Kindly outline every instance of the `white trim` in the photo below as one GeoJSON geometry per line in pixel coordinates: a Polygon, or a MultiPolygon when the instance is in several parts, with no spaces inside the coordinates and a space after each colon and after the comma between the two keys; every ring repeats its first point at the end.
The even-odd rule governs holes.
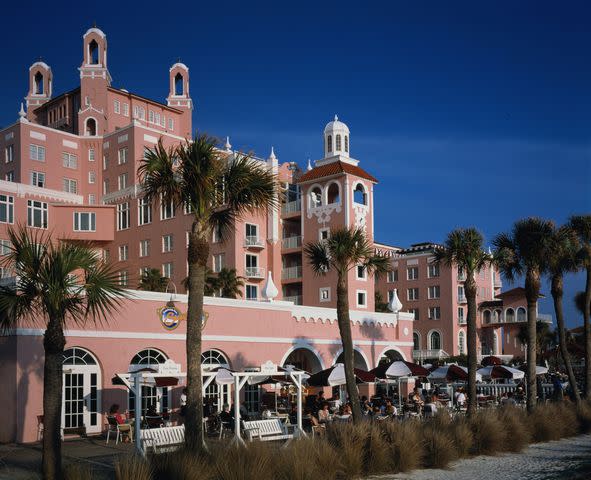
{"type": "Polygon", "coordinates": [[[368,309],[368,297],[367,290],[359,289],[357,289],[355,295],[357,309],[358,308],[368,309]],[[359,304],[359,293],[363,293],[364,295],[365,300],[365,304],[359,304]]]}
{"type": "Polygon", "coordinates": [[[390,350],[394,350],[400,354],[402,358],[406,361],[407,359],[406,355],[399,349],[396,346],[392,345],[393,346],[386,347],[382,350],[380,354],[376,357],[375,365],[377,366],[379,364],[379,360],[384,356],[385,352],[389,351],[390,350]]]}
{"type": "MultiPolygon", "coordinates": [[[[365,369],[369,370],[373,368],[370,363],[364,351],[358,348],[356,348],[355,344],[357,343],[358,345],[361,343],[357,342],[353,341],[354,345],[353,346],[354,351],[358,352],[361,355],[365,362],[367,368],[365,369]]],[[[343,348],[341,347],[332,358],[332,363],[331,367],[337,363],[338,356],[343,352],[343,348]]]]}
{"type": "MultiPolygon", "coordinates": [[[[325,365],[322,356],[320,352],[313,348],[313,346],[307,343],[297,343],[287,350],[287,351],[282,358],[278,365],[283,366],[285,362],[291,353],[296,350],[300,349],[304,349],[309,351],[313,353],[320,364],[321,370],[325,370],[325,365]]],[[[309,372],[312,373],[314,372],[309,372]]]]}
{"type": "Polygon", "coordinates": [[[11,182],[4,180],[0,180],[0,192],[5,193],[13,193],[18,197],[33,196],[58,201],[62,201],[77,204],[83,204],[83,196],[66,192],[39,187],[16,182],[11,182]]]}
{"type": "Polygon", "coordinates": [[[427,350],[443,350],[443,336],[440,330],[438,329],[432,329],[428,332],[427,337],[427,350]],[[435,332],[439,334],[440,341],[440,345],[438,349],[432,348],[432,341],[431,337],[434,332],[435,334],[435,332]]]}

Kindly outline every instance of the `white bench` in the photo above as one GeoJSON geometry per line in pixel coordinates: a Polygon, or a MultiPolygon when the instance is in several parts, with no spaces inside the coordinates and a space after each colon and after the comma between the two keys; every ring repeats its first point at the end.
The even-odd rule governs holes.
{"type": "Polygon", "coordinates": [[[150,451],[155,454],[175,451],[184,445],[185,441],[185,429],[184,424],[180,426],[175,426],[150,429],[142,429],[140,434],[142,449],[144,455],[150,451]]]}
{"type": "Polygon", "coordinates": [[[287,426],[279,419],[264,419],[266,420],[244,421],[243,423],[245,432],[249,441],[257,439],[261,441],[288,440],[286,444],[294,438],[294,434],[289,432],[287,426]]]}

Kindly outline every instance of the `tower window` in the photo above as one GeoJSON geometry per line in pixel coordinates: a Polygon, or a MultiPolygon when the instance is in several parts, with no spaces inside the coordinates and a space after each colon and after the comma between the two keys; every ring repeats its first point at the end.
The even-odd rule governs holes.
{"type": "Polygon", "coordinates": [[[96,120],[93,118],[88,118],[86,121],[86,127],[85,132],[87,136],[96,136],[97,129],[96,124],[96,120]]]}
{"type": "Polygon", "coordinates": [[[177,73],[174,79],[174,95],[175,95],[179,96],[184,94],[183,81],[183,76],[179,73],[177,73]]]}
{"type": "Polygon", "coordinates": [[[322,193],[320,187],[316,187],[310,191],[310,207],[314,208],[319,207],[322,205],[322,193]]]}
{"type": "Polygon", "coordinates": [[[41,72],[37,72],[34,77],[34,93],[39,95],[43,95],[44,93],[43,76],[41,72]]]}
{"type": "Polygon", "coordinates": [[[341,135],[336,135],[336,143],[335,150],[338,151],[336,152],[341,151],[341,135]]]}
{"type": "Polygon", "coordinates": [[[349,151],[349,142],[348,135],[345,135],[344,140],[345,138],[345,152],[348,153],[349,151]]]}
{"type": "Polygon", "coordinates": [[[329,135],[327,137],[327,152],[332,152],[332,137],[333,136],[329,135]]]}
{"type": "Polygon", "coordinates": [[[327,200],[328,204],[336,204],[340,203],[340,189],[338,184],[336,183],[331,183],[328,188],[327,195],[327,200]]]}
{"type": "Polygon", "coordinates": [[[354,203],[365,205],[367,205],[367,194],[362,184],[358,184],[355,189],[354,192],[354,203]]]}
{"type": "Polygon", "coordinates": [[[93,39],[89,44],[89,63],[94,65],[98,65],[99,63],[99,48],[97,42],[93,39]]]}

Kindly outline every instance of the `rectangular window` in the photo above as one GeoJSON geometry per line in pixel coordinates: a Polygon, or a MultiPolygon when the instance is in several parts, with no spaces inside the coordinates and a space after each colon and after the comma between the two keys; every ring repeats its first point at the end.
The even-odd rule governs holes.
{"type": "Polygon", "coordinates": [[[109,163],[108,159],[108,155],[105,153],[103,156],[103,170],[106,170],[108,167],[109,163]]]}
{"type": "Polygon", "coordinates": [[[46,150],[44,146],[40,146],[32,144],[30,146],[30,159],[32,160],[44,162],[45,160],[46,154],[46,150]]]}
{"type": "Polygon", "coordinates": [[[62,155],[62,159],[63,165],[65,168],[76,169],[77,167],[77,155],[71,154],[63,151],[62,155]]]}
{"type": "Polygon", "coordinates": [[[465,323],[464,310],[464,308],[462,307],[458,307],[458,322],[461,323],[465,323]]]}
{"type": "Polygon", "coordinates": [[[160,126],[163,128],[167,127],[166,126],[166,118],[163,114],[160,120],[160,126]]]}
{"type": "Polygon", "coordinates": [[[105,194],[109,193],[109,179],[105,179],[103,182],[103,194],[105,194]]]}
{"type": "Polygon", "coordinates": [[[172,202],[168,202],[168,203],[161,202],[161,220],[165,220],[169,219],[174,218],[174,206],[172,202]]]}
{"type": "Polygon", "coordinates": [[[3,223],[10,223],[10,224],[14,223],[14,197],[6,195],[0,195],[0,222],[3,223]]]}
{"type": "Polygon", "coordinates": [[[117,205],[117,218],[118,222],[117,224],[118,230],[122,230],[130,228],[130,219],[129,202],[125,202],[117,205]]]}
{"type": "Polygon", "coordinates": [[[158,125],[159,123],[160,125],[160,119],[161,117],[159,113],[155,113],[154,119],[154,123],[158,125]]]}
{"type": "Polygon", "coordinates": [[[118,249],[119,254],[118,259],[119,257],[119,261],[127,261],[128,259],[129,249],[127,244],[123,244],[125,245],[120,245],[118,249]]]}
{"type": "Polygon", "coordinates": [[[330,287],[324,287],[319,289],[319,298],[320,302],[329,302],[331,299],[331,291],[330,287]]]}
{"type": "Polygon", "coordinates": [[[138,118],[139,116],[139,110],[138,106],[134,106],[133,109],[133,116],[134,118],[138,118]]]}
{"type": "Polygon", "coordinates": [[[127,147],[123,147],[118,150],[118,163],[119,165],[127,163],[128,157],[128,149],[127,147]]]}
{"type": "Polygon", "coordinates": [[[213,255],[213,271],[214,273],[218,273],[224,268],[225,264],[225,254],[222,253],[220,254],[213,255]]]}
{"type": "Polygon", "coordinates": [[[128,286],[129,279],[128,272],[126,271],[120,271],[119,274],[119,282],[121,286],[128,286]]]}
{"type": "Polygon", "coordinates": [[[387,281],[390,283],[397,282],[398,280],[398,271],[399,270],[395,269],[390,271],[387,273],[387,281]]]}
{"type": "Polygon", "coordinates": [[[162,235],[162,252],[164,253],[168,253],[172,251],[173,249],[173,238],[172,234],[162,235]]]}
{"type": "Polygon", "coordinates": [[[415,321],[420,320],[420,316],[418,307],[413,309],[409,309],[409,313],[415,314],[414,315],[414,319],[415,321]]]}
{"type": "Polygon", "coordinates": [[[408,267],[407,270],[407,279],[410,280],[415,280],[419,278],[419,268],[417,267],[408,267]]]}
{"type": "Polygon", "coordinates": [[[129,104],[125,103],[123,105],[123,115],[127,117],[128,115],[129,117],[129,104]]]}
{"type": "Polygon", "coordinates": [[[140,241],[139,256],[141,257],[145,257],[149,256],[150,252],[150,242],[149,238],[144,240],[140,241]]]}
{"type": "Polygon", "coordinates": [[[366,307],[367,305],[367,293],[364,291],[358,290],[356,294],[357,296],[357,307],[366,307]]]}
{"type": "Polygon", "coordinates": [[[433,319],[436,320],[440,319],[441,316],[440,307],[436,306],[437,307],[429,307],[429,319],[433,319]]]}
{"type": "Polygon", "coordinates": [[[88,152],[88,158],[89,162],[94,162],[95,160],[95,150],[94,148],[90,148],[88,152]]]}
{"type": "Polygon", "coordinates": [[[436,299],[440,298],[440,286],[436,285],[438,286],[429,286],[428,289],[428,298],[431,299],[436,299]]]}
{"type": "Polygon", "coordinates": [[[77,194],[77,181],[72,179],[64,178],[63,181],[63,191],[68,193],[77,194]]]}
{"type": "Polygon", "coordinates": [[[430,264],[428,267],[428,277],[431,278],[435,278],[440,276],[440,266],[437,264],[430,264]]]}
{"type": "Polygon", "coordinates": [[[330,230],[327,228],[322,228],[324,229],[319,229],[319,241],[323,241],[328,240],[328,239],[330,236],[330,230]]]}
{"type": "Polygon", "coordinates": [[[144,198],[140,198],[142,199],[138,199],[138,225],[144,225],[152,223],[152,211],[151,204],[144,198]]]}
{"type": "Polygon", "coordinates": [[[10,182],[14,182],[15,180],[15,178],[14,171],[10,171],[5,174],[5,180],[10,182]]]}
{"type": "Polygon", "coordinates": [[[222,238],[221,231],[219,227],[213,229],[212,241],[213,243],[217,243],[221,242],[222,238]]]}
{"type": "Polygon", "coordinates": [[[74,231],[96,231],[96,213],[92,212],[74,212],[74,231]]]}
{"type": "Polygon", "coordinates": [[[253,285],[246,285],[245,289],[246,293],[246,299],[249,300],[257,300],[258,298],[258,291],[257,286],[253,285]]]}
{"type": "Polygon", "coordinates": [[[91,205],[95,205],[96,203],[96,198],[95,194],[89,194],[88,197],[88,203],[91,205]]]}
{"type": "Polygon", "coordinates": [[[114,113],[119,114],[120,112],[120,102],[118,100],[114,100],[114,113]]]}
{"type": "Polygon", "coordinates": [[[162,264],[162,275],[167,278],[172,278],[173,272],[173,262],[169,262],[167,263],[162,264]]]}
{"type": "Polygon", "coordinates": [[[191,205],[187,203],[184,203],[183,208],[183,210],[185,215],[194,213],[193,212],[193,209],[191,205]]]}
{"type": "Polygon", "coordinates": [[[407,290],[407,299],[410,300],[419,300],[419,289],[417,288],[411,288],[407,290]]]}
{"type": "Polygon", "coordinates": [[[123,173],[118,176],[118,190],[122,190],[128,187],[128,175],[127,173],[123,173]]]}
{"type": "Polygon", "coordinates": [[[0,240],[0,255],[4,256],[5,255],[9,254],[11,251],[11,244],[9,240],[3,240],[0,240]]]}
{"type": "Polygon", "coordinates": [[[169,118],[168,121],[168,129],[170,130],[174,130],[174,120],[171,118],[169,118]]]}
{"type": "Polygon", "coordinates": [[[96,174],[94,171],[90,171],[88,174],[88,183],[90,184],[94,184],[96,181],[96,174]]]}
{"type": "Polygon", "coordinates": [[[27,210],[27,224],[29,227],[40,228],[47,228],[48,222],[48,204],[44,202],[29,200],[27,202],[28,209],[27,210]]]}
{"type": "Polygon", "coordinates": [[[14,144],[10,144],[5,147],[5,162],[8,163],[14,161],[14,144]]]}
{"type": "Polygon", "coordinates": [[[462,285],[458,285],[457,289],[458,295],[458,302],[462,303],[466,301],[464,286],[462,285]]]}
{"type": "Polygon", "coordinates": [[[143,107],[139,107],[139,117],[141,120],[145,120],[145,109],[143,107]]]}
{"type": "Polygon", "coordinates": [[[366,280],[367,276],[367,272],[365,267],[361,265],[358,265],[356,269],[356,276],[358,280],[366,280]]]}
{"type": "Polygon", "coordinates": [[[149,110],[148,119],[149,123],[154,123],[154,112],[151,110],[149,110]]]}
{"type": "Polygon", "coordinates": [[[38,187],[45,187],[45,174],[46,173],[33,171],[30,176],[31,178],[31,185],[38,187]]]}

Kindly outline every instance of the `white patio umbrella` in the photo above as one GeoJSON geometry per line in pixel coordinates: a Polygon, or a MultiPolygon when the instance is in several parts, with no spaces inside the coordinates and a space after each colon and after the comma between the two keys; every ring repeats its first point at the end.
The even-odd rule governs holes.
{"type": "MultiPolygon", "coordinates": [[[[548,373],[548,368],[544,366],[536,365],[536,376],[538,375],[542,375],[548,373]]],[[[526,372],[527,370],[527,364],[524,364],[519,367],[519,370],[526,372]]]]}
{"type": "MultiPolygon", "coordinates": [[[[468,371],[466,367],[459,366],[454,364],[446,365],[439,367],[430,374],[427,378],[434,380],[461,381],[467,381],[468,377],[468,371]]],[[[482,376],[477,371],[476,376],[476,380],[481,382],[482,376]]]]}
{"type": "Polygon", "coordinates": [[[498,379],[502,378],[511,379],[520,379],[524,378],[525,374],[524,372],[514,368],[506,366],[500,365],[491,365],[477,370],[477,374],[479,374],[484,378],[498,379]]]}

